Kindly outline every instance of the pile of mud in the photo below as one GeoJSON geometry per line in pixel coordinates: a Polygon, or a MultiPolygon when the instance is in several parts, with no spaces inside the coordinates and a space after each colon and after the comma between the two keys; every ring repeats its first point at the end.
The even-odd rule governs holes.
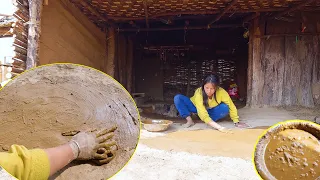
{"type": "Polygon", "coordinates": [[[110,77],[94,69],[70,64],[55,64],[53,65],[39,67],[33,70],[24,73],[8,83],[0,92],[0,151],[5,151],[13,144],[17,144],[24,145],[28,148],[47,148],[60,145],[67,142],[71,137],[66,137],[61,135],[62,132],[78,130],[85,130],[97,128],[109,128],[115,125],[118,127],[115,133],[115,138],[119,149],[115,158],[108,164],[101,166],[97,166],[87,163],[74,166],[75,162],[56,174],[55,179],[104,179],[110,177],[121,169],[131,157],[138,142],[140,126],[138,110],[129,94],[120,84],[110,77]]]}

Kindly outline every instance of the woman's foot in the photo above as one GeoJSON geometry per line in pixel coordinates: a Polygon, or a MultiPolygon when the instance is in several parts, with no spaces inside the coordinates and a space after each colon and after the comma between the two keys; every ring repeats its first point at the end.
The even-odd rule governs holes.
{"type": "Polygon", "coordinates": [[[181,126],[185,127],[183,128],[188,128],[194,125],[195,123],[192,121],[189,122],[188,120],[188,122],[181,126]]]}
{"type": "Polygon", "coordinates": [[[187,122],[187,123],[183,125],[184,128],[188,128],[194,125],[195,124],[190,116],[189,116],[186,118],[187,122]]]}

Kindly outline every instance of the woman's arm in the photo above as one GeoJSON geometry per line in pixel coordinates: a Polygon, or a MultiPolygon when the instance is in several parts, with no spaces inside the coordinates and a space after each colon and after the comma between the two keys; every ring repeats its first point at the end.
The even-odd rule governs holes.
{"type": "Polygon", "coordinates": [[[237,109],[228,93],[223,89],[222,88],[221,97],[221,102],[225,103],[229,108],[230,113],[230,117],[234,123],[238,123],[239,122],[239,118],[237,109]]]}
{"type": "Polygon", "coordinates": [[[71,147],[70,144],[67,144],[53,148],[45,149],[46,154],[47,153],[50,164],[50,176],[54,174],[58,171],[64,167],[76,158],[74,155],[71,147]]]}
{"type": "Polygon", "coordinates": [[[38,179],[40,180],[49,178],[50,170],[50,164],[48,158],[48,157],[45,151],[41,149],[36,149],[28,150],[26,147],[18,145],[12,145],[8,152],[0,152],[0,166],[4,169],[10,174],[18,179],[38,179]]]}

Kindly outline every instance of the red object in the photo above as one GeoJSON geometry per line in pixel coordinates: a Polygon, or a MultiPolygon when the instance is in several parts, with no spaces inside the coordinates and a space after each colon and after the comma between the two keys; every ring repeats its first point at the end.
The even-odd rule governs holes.
{"type": "Polygon", "coordinates": [[[238,99],[239,98],[238,89],[237,87],[231,87],[228,89],[228,93],[231,98],[235,98],[238,99]]]}

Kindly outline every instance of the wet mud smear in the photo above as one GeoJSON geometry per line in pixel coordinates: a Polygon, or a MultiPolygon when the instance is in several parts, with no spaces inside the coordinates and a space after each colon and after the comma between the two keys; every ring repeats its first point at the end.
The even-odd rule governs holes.
{"type": "Polygon", "coordinates": [[[292,180],[297,179],[305,179],[312,180],[317,179],[320,175],[320,144],[318,139],[311,134],[305,131],[297,129],[287,129],[274,135],[271,139],[266,148],[265,155],[264,157],[266,165],[270,173],[277,179],[288,179],[292,180]]]}
{"type": "Polygon", "coordinates": [[[252,159],[252,152],[254,148],[257,138],[264,130],[262,129],[256,129],[234,130],[233,131],[234,134],[227,134],[214,130],[210,129],[208,130],[186,131],[179,131],[167,134],[168,135],[147,139],[141,139],[140,142],[148,146],[148,147],[165,150],[171,151],[172,150],[179,152],[186,152],[204,155],[212,156],[235,157],[235,158],[252,159]]]}
{"type": "Polygon", "coordinates": [[[71,164],[69,168],[64,169],[54,176],[55,179],[105,179],[117,172],[125,165],[132,155],[138,142],[139,132],[139,115],[135,105],[129,94],[115,81],[102,73],[90,68],[68,64],[53,65],[40,67],[28,72],[24,73],[6,85],[0,92],[0,151],[6,151],[13,144],[20,144],[30,148],[48,148],[60,145],[69,141],[72,136],[64,136],[66,131],[70,134],[85,130],[96,129],[109,128],[115,125],[118,127],[114,137],[119,149],[114,159],[108,164],[101,166],[97,166],[87,163],[75,162],[71,164]]]}

